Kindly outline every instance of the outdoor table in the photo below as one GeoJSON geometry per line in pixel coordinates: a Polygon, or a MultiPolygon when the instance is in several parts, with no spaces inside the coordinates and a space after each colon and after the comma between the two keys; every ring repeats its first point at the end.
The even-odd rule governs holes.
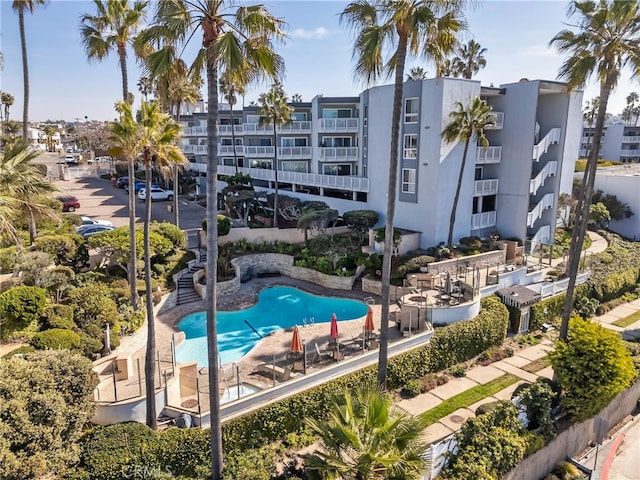
{"type": "Polygon", "coordinates": [[[331,352],[334,352],[338,350],[342,351],[345,349],[345,345],[340,343],[339,345],[338,343],[334,341],[328,343],[326,349],[331,352]]]}
{"type": "Polygon", "coordinates": [[[363,339],[366,341],[376,340],[378,338],[378,334],[372,331],[367,331],[359,334],[359,338],[363,339]]]}

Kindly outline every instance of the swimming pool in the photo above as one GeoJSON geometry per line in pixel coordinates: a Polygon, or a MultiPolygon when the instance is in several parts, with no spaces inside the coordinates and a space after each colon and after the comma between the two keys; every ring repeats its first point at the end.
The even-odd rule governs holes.
{"type": "MultiPolygon", "coordinates": [[[[368,306],[361,301],[331,297],[322,297],[310,294],[291,287],[271,287],[262,290],[258,296],[258,303],[251,308],[235,311],[217,311],[218,347],[222,364],[237,361],[255,346],[262,339],[246,322],[250,324],[263,337],[277,330],[312,322],[329,322],[334,312],[339,321],[356,319],[365,316],[368,306]]],[[[186,340],[176,350],[176,360],[180,363],[195,361],[201,366],[208,366],[206,334],[206,312],[197,312],[186,317],[178,323],[178,328],[185,332],[186,340]]]]}

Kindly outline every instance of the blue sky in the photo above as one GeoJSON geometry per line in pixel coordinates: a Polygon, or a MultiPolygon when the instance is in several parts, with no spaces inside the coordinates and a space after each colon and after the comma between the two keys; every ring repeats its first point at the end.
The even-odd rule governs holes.
{"type": "MultiPolygon", "coordinates": [[[[121,78],[116,56],[112,55],[101,63],[88,63],[80,40],[79,19],[83,13],[94,13],[93,3],[82,0],[50,0],[46,8],[40,8],[32,15],[25,15],[30,75],[30,120],[89,118],[93,120],[112,120],[115,116],[114,105],[121,95],[121,78]]],[[[516,82],[522,78],[555,80],[563,58],[547,46],[549,40],[565,26],[567,1],[483,0],[466,13],[470,29],[465,39],[473,38],[486,48],[487,67],[475,77],[485,85],[516,82]]],[[[265,1],[273,13],[287,21],[288,41],[278,48],[286,63],[285,91],[290,95],[300,93],[306,102],[319,93],[327,96],[357,95],[365,87],[353,79],[352,36],[339,22],[338,14],[348,2],[322,0],[265,1]]],[[[16,99],[10,114],[13,119],[22,119],[22,67],[17,14],[11,10],[11,0],[0,0],[0,48],[4,57],[4,67],[0,79],[0,90],[11,93],[16,99]]],[[[609,103],[609,112],[617,114],[624,108],[626,95],[633,90],[640,91],[640,86],[624,75],[609,103]]],[[[129,90],[138,95],[136,84],[140,76],[133,57],[129,55],[129,90]]],[[[247,92],[247,102],[266,89],[266,85],[256,85],[247,92]]],[[[422,66],[433,76],[434,67],[414,59],[407,66],[422,66]]],[[[585,91],[585,100],[597,95],[597,85],[593,84],[585,91]]]]}

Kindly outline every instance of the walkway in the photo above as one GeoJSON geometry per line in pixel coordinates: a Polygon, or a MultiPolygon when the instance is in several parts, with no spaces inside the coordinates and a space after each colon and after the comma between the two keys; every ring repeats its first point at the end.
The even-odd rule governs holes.
{"type": "Polygon", "coordinates": [[[465,377],[452,379],[447,383],[410,399],[400,401],[398,405],[413,415],[419,415],[440,405],[443,401],[481,384],[486,384],[505,374],[510,374],[522,379],[517,382],[495,394],[465,408],[458,409],[430,426],[426,430],[426,438],[430,443],[434,443],[445,438],[459,430],[467,419],[475,416],[475,411],[480,405],[491,402],[510,399],[513,392],[520,384],[527,382],[533,382],[540,377],[550,378],[554,375],[550,366],[532,374],[520,368],[530,363],[546,356],[548,351],[552,350],[552,341],[544,340],[541,344],[516,351],[513,356],[486,366],[478,366],[467,371],[465,377]]]}
{"type": "Polygon", "coordinates": [[[613,324],[614,322],[640,311],[640,299],[615,307],[603,315],[593,318],[596,321],[606,328],[621,333],[624,339],[631,339],[640,336],[640,319],[627,327],[621,327],[613,324]]]}

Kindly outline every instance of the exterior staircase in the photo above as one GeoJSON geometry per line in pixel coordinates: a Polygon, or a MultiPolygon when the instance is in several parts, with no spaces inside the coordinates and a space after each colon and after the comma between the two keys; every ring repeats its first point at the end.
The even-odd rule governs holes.
{"type": "Polygon", "coordinates": [[[200,295],[195,290],[193,286],[193,277],[195,273],[203,268],[203,264],[206,260],[206,253],[199,250],[196,253],[196,260],[190,262],[188,268],[181,271],[178,276],[177,283],[177,289],[176,304],[179,305],[201,300],[200,295]]]}

